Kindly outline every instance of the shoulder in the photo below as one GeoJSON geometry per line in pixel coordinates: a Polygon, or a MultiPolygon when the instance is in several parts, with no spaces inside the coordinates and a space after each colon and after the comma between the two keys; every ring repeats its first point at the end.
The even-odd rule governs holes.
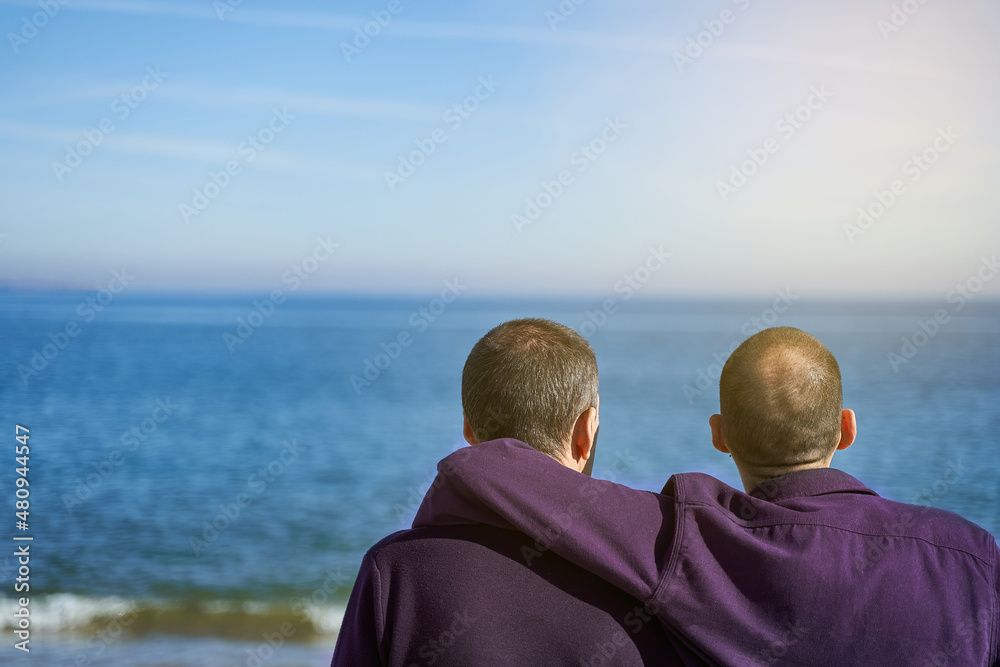
{"type": "Polygon", "coordinates": [[[470,525],[430,526],[401,530],[384,538],[369,549],[365,558],[380,569],[394,565],[405,565],[409,567],[416,567],[424,564],[438,566],[441,558],[456,558],[470,551],[506,551],[512,546],[520,545],[527,539],[522,533],[486,525],[476,524],[470,525]]]}
{"type": "Polygon", "coordinates": [[[396,543],[405,539],[406,535],[415,531],[412,529],[404,529],[391,534],[387,536],[369,548],[366,554],[366,558],[373,559],[377,557],[385,549],[390,548],[396,543]]]}
{"type": "Polygon", "coordinates": [[[1000,550],[994,537],[984,528],[968,520],[953,512],[928,506],[904,503],[878,497],[878,502],[873,504],[879,506],[885,519],[881,527],[886,534],[924,539],[938,546],[960,549],[991,565],[1000,566],[1000,550]]]}
{"type": "Polygon", "coordinates": [[[691,472],[674,474],[668,480],[659,495],[670,497],[676,503],[694,502],[722,502],[727,498],[748,495],[705,473],[691,472]]]}

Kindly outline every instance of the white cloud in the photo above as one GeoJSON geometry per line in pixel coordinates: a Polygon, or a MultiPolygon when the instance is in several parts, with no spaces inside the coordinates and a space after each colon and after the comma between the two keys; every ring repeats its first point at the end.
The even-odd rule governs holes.
{"type": "MultiPolygon", "coordinates": [[[[565,29],[553,30],[543,26],[504,26],[428,21],[417,21],[395,18],[385,31],[384,36],[417,39],[515,42],[651,53],[668,53],[681,46],[680,42],[652,36],[612,34],[565,29]]],[[[258,25],[344,32],[345,40],[350,40],[353,29],[373,20],[371,16],[338,14],[322,12],[300,12],[260,10],[239,6],[224,14],[223,21],[258,25]]],[[[172,3],[134,0],[129,2],[75,0],[64,8],[70,10],[154,16],[172,16],[215,21],[221,20],[211,4],[172,3]]],[[[0,4],[34,7],[35,3],[22,0],[0,0],[0,4]]]]}
{"type": "MultiPolygon", "coordinates": [[[[105,137],[100,150],[175,158],[222,165],[228,160],[237,159],[237,146],[222,143],[192,140],[174,137],[134,134],[116,134],[105,137]]],[[[342,161],[268,148],[258,154],[253,165],[266,170],[312,175],[322,175],[335,177],[369,179],[377,178],[379,173],[377,167],[365,164],[342,161]]],[[[60,127],[36,124],[0,121],[0,135],[60,146],[80,141],[83,137],[80,131],[60,127]]]]}

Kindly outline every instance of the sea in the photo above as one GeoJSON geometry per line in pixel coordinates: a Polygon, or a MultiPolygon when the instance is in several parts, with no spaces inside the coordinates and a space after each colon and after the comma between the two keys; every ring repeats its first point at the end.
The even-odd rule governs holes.
{"type": "Polygon", "coordinates": [[[300,297],[277,303],[261,295],[45,293],[0,292],[0,612],[0,664],[54,667],[129,666],[298,667],[328,665],[360,560],[381,537],[408,527],[442,457],[463,446],[460,377],[466,355],[480,336],[500,322],[520,317],[548,317],[582,332],[595,348],[600,369],[601,439],[594,475],[656,492],[673,473],[700,471],[741,486],[731,459],[711,448],[708,419],[717,409],[720,366],[738,343],[766,326],[795,326],[814,334],[834,352],[843,372],[845,405],[858,413],[857,443],[836,455],[833,465],[855,476],[885,497],[952,510],[1000,537],[1000,302],[983,300],[811,302],[780,293],[756,300],[675,300],[471,298],[442,295],[383,297],[300,297]]]}

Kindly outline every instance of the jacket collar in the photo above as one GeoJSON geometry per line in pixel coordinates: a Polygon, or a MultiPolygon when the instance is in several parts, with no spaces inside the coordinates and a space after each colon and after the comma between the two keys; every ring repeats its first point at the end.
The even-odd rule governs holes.
{"type": "Polygon", "coordinates": [[[840,470],[829,468],[798,471],[761,483],[752,490],[749,495],[773,502],[790,498],[825,495],[836,493],[858,493],[877,496],[876,492],[870,489],[854,477],[840,470]]]}
{"type": "MultiPolygon", "coordinates": [[[[749,492],[750,496],[772,502],[778,502],[786,499],[817,496],[838,493],[855,493],[878,496],[876,492],[870,489],[854,477],[840,470],[829,468],[798,471],[761,483],[749,492]]],[[[697,488],[702,489],[702,494],[711,488],[710,494],[714,495],[724,488],[730,493],[743,493],[742,490],[733,489],[712,476],[701,473],[683,473],[671,477],[663,487],[662,494],[677,497],[679,485],[684,491],[683,495],[688,496],[697,488]]]]}

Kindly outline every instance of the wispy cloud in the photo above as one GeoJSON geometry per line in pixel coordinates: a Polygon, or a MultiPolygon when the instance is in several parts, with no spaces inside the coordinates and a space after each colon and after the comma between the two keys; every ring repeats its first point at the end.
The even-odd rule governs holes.
{"type": "MultiPolygon", "coordinates": [[[[280,89],[243,87],[236,88],[180,83],[172,83],[156,92],[158,98],[198,108],[223,106],[267,109],[276,105],[292,107],[298,113],[346,117],[433,121],[440,118],[442,110],[439,106],[402,102],[310,94],[280,89]]],[[[36,95],[21,96],[7,99],[0,107],[7,111],[98,101],[110,102],[130,89],[135,83],[123,81],[116,83],[95,83],[90,86],[61,87],[55,82],[49,87],[52,92],[40,92],[36,95]]]]}
{"type": "Polygon", "coordinates": [[[448,39],[482,41],[499,41],[559,45],[564,46],[665,54],[683,46],[682,41],[641,35],[621,35],[584,31],[565,30],[553,31],[544,27],[524,26],[493,26],[440,22],[405,21],[401,20],[392,24],[385,34],[418,39],[448,39]]]}
{"type": "MultiPolygon", "coordinates": [[[[543,44],[583,48],[616,50],[632,52],[668,53],[683,45],[680,41],[645,35],[625,35],[563,29],[554,31],[545,26],[504,26],[396,19],[385,30],[385,36],[415,39],[489,41],[543,44]]],[[[269,26],[345,32],[345,39],[354,28],[372,20],[370,16],[327,13],[259,10],[241,6],[225,14],[224,21],[269,26]]],[[[198,4],[143,1],[136,0],[128,2],[75,0],[65,6],[65,10],[98,12],[152,16],[164,16],[219,21],[219,17],[210,3],[198,4]]],[[[0,4],[17,6],[34,7],[36,3],[25,0],[0,0],[0,4]]]]}
{"type": "MultiPolygon", "coordinates": [[[[78,11],[90,11],[134,14],[157,15],[169,15],[196,18],[210,18],[219,20],[210,3],[196,4],[180,2],[175,3],[159,2],[148,2],[140,0],[125,2],[75,0],[60,8],[61,10],[78,11]]],[[[0,5],[19,6],[37,8],[37,1],[27,0],[0,0],[0,5]]]]}
{"type": "MultiPolygon", "coordinates": [[[[275,106],[287,106],[298,114],[362,119],[367,120],[417,121],[423,123],[440,123],[442,114],[448,106],[366,98],[333,96],[277,88],[259,87],[222,87],[205,84],[173,82],[157,90],[156,95],[160,100],[197,109],[216,109],[222,107],[241,107],[247,110],[267,110],[275,106]]],[[[0,115],[28,117],[24,112],[41,108],[104,101],[108,103],[129,90],[133,84],[128,82],[96,82],[89,86],[62,87],[57,76],[38,87],[47,91],[7,98],[0,105],[0,115]]],[[[504,108],[492,111],[508,121],[537,125],[551,121],[545,114],[533,109],[527,110],[504,108]]]]}
{"type": "Polygon", "coordinates": [[[435,106],[399,102],[305,94],[296,92],[261,88],[225,88],[180,84],[175,84],[161,91],[164,98],[199,106],[238,106],[267,108],[274,105],[288,106],[299,113],[367,118],[383,118],[417,120],[434,120],[440,118],[442,110],[435,106]]]}
{"type": "Polygon", "coordinates": [[[54,80],[51,85],[46,86],[46,92],[8,97],[0,103],[0,108],[7,110],[19,110],[76,103],[80,102],[103,101],[109,101],[126,92],[133,86],[136,82],[103,83],[86,86],[63,86],[58,80],[54,80]]]}
{"type": "MultiPolygon", "coordinates": [[[[116,152],[149,155],[187,160],[212,164],[221,164],[236,157],[238,147],[218,142],[207,142],[174,137],[136,134],[117,134],[106,137],[101,149],[116,152]]],[[[268,148],[257,156],[253,165],[265,170],[366,180],[378,177],[379,171],[375,166],[359,163],[343,161],[268,148]]],[[[54,126],[16,122],[0,121],[0,135],[42,143],[62,146],[81,140],[80,131],[54,126]]]]}
{"type": "MultiPolygon", "coordinates": [[[[490,25],[466,23],[409,20],[397,17],[384,31],[383,36],[424,40],[448,40],[521,43],[658,54],[669,54],[684,48],[687,43],[681,39],[649,35],[619,34],[567,29],[552,30],[546,26],[490,25]]],[[[905,75],[909,77],[945,81],[955,75],[943,67],[929,68],[912,66],[903,61],[842,52],[835,53],[783,48],[767,44],[729,42],[716,45],[712,54],[719,57],[793,65],[807,64],[848,70],[905,75]]],[[[330,13],[263,10],[240,6],[225,14],[224,21],[266,26],[342,32],[348,42],[354,29],[372,20],[370,16],[330,13]]],[[[63,10],[112,13],[141,16],[161,16],[220,21],[212,3],[195,4],[182,2],[91,0],[75,0],[65,6],[63,10]]],[[[36,7],[37,3],[31,0],[0,0],[0,5],[36,7]]],[[[331,109],[350,108],[336,101],[326,100],[320,103],[331,109]]]]}

